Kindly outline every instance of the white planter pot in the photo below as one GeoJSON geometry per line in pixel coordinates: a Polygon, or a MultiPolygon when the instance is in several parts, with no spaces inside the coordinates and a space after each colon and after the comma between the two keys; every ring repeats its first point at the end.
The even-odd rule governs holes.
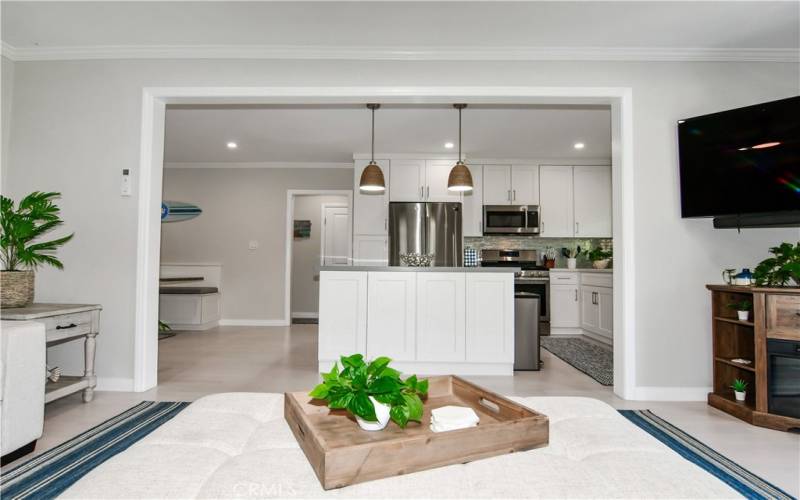
{"type": "Polygon", "coordinates": [[[570,269],[576,269],[577,265],[577,259],[575,258],[568,258],[567,261],[567,268],[570,269]]]}
{"type": "Polygon", "coordinates": [[[744,402],[746,397],[746,393],[745,391],[739,392],[741,391],[734,391],[735,393],[735,397],[737,402],[744,402]]]}
{"type": "Polygon", "coordinates": [[[384,404],[379,402],[371,396],[368,397],[372,402],[375,409],[376,416],[378,420],[373,422],[365,420],[360,417],[356,416],[356,420],[358,424],[363,430],[370,431],[378,431],[384,429],[387,425],[390,419],[390,405],[384,404]]]}
{"type": "Polygon", "coordinates": [[[593,268],[598,269],[606,269],[609,264],[610,260],[611,259],[602,259],[604,260],[593,261],[592,264],[593,268]]]}
{"type": "Polygon", "coordinates": [[[741,321],[749,321],[749,317],[750,311],[744,310],[746,311],[737,311],[738,319],[741,321]]]}

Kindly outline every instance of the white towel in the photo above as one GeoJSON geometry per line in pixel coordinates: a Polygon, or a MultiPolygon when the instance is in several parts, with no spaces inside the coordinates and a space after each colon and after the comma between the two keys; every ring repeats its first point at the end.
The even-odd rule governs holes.
{"type": "Polygon", "coordinates": [[[433,432],[443,432],[477,426],[480,419],[473,409],[468,407],[450,406],[446,406],[432,410],[431,423],[430,427],[433,432]]]}

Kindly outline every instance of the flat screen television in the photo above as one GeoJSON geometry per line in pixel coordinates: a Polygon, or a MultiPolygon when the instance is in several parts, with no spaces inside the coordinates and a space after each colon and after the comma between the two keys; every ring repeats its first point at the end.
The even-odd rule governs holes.
{"type": "Polygon", "coordinates": [[[800,210],[800,96],[682,120],[678,122],[680,177],[682,218],[773,213],[800,210]]]}

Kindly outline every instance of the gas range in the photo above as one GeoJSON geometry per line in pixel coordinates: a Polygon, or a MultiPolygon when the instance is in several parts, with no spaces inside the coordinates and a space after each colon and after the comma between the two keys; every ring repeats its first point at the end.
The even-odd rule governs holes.
{"type": "Polygon", "coordinates": [[[545,267],[538,264],[538,252],[534,250],[519,250],[485,249],[481,251],[481,267],[516,267],[522,270],[515,272],[514,288],[516,293],[534,293],[540,296],[540,321],[549,321],[550,315],[550,301],[549,270],[545,267]]]}

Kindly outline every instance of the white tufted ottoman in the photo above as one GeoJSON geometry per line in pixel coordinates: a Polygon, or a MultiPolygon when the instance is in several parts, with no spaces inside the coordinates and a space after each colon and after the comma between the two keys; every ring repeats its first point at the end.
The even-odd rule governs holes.
{"type": "Polygon", "coordinates": [[[102,464],[64,493],[65,498],[294,498],[323,497],[352,498],[477,498],[678,497],[682,498],[737,497],[737,493],[717,479],[686,460],[618,414],[610,405],[586,398],[511,398],[550,416],[550,445],[544,448],[354,485],[341,489],[324,491],[283,418],[283,396],[279,394],[227,393],[202,398],[131,448],[102,464]]]}

